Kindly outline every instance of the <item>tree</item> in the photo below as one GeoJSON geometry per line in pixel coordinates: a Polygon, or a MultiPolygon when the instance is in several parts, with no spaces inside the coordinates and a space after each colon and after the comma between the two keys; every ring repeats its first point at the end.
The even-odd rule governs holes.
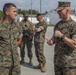
{"type": "Polygon", "coordinates": [[[31,10],[32,12],[33,15],[38,13],[38,11],[29,9],[30,10],[24,10],[18,9],[18,14],[21,14],[26,13],[31,14],[31,10]]]}
{"type": "Polygon", "coordinates": [[[0,17],[1,19],[4,15],[3,16],[3,11],[0,10],[0,17]]]}

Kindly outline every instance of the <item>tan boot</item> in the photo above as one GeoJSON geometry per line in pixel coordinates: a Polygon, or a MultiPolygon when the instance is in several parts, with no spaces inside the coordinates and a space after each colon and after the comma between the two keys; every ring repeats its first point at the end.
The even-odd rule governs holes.
{"type": "Polygon", "coordinates": [[[46,72],[46,64],[41,64],[41,72],[46,72]]]}
{"type": "Polygon", "coordinates": [[[22,64],[26,61],[24,61],[24,57],[22,57],[20,63],[21,64],[22,64]]]}
{"type": "Polygon", "coordinates": [[[32,58],[30,58],[29,61],[29,65],[33,66],[31,65],[33,65],[32,60],[32,58]]]}
{"type": "Polygon", "coordinates": [[[39,64],[36,66],[34,66],[34,69],[41,69],[41,65],[39,64]]]}

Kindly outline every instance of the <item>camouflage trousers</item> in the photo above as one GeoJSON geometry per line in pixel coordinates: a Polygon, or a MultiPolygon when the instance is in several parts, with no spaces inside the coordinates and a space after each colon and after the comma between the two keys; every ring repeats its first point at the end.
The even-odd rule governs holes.
{"type": "Polygon", "coordinates": [[[35,51],[36,56],[39,63],[46,63],[46,60],[44,54],[44,43],[38,43],[34,41],[35,51]]]}
{"type": "Polygon", "coordinates": [[[21,50],[20,55],[21,57],[25,57],[25,44],[27,48],[27,53],[29,58],[32,58],[33,57],[32,50],[32,41],[30,40],[27,39],[29,38],[23,37],[22,40],[20,47],[20,52],[21,50]]]}
{"type": "Polygon", "coordinates": [[[65,68],[58,66],[55,65],[54,70],[55,68],[55,75],[76,75],[76,67],[65,67],[65,68]]]}
{"type": "Polygon", "coordinates": [[[21,75],[20,68],[20,66],[16,66],[14,67],[9,67],[11,68],[7,67],[0,67],[0,75],[21,75]]]}

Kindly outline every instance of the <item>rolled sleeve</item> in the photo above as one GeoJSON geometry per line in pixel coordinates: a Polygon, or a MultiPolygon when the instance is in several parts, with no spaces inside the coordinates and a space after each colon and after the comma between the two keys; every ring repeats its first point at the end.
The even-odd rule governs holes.
{"type": "Polygon", "coordinates": [[[41,30],[44,30],[44,27],[42,26],[40,26],[41,30]]]}
{"type": "Polygon", "coordinates": [[[22,38],[23,34],[21,33],[19,36],[19,38],[22,38]]]}

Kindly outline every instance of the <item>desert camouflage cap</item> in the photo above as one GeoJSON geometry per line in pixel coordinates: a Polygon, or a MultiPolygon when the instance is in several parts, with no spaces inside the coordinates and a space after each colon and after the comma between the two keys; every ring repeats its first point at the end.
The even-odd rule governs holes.
{"type": "Polygon", "coordinates": [[[70,7],[70,4],[72,3],[68,2],[63,2],[59,1],[58,3],[58,7],[54,10],[57,11],[61,10],[65,7],[70,7]]]}

